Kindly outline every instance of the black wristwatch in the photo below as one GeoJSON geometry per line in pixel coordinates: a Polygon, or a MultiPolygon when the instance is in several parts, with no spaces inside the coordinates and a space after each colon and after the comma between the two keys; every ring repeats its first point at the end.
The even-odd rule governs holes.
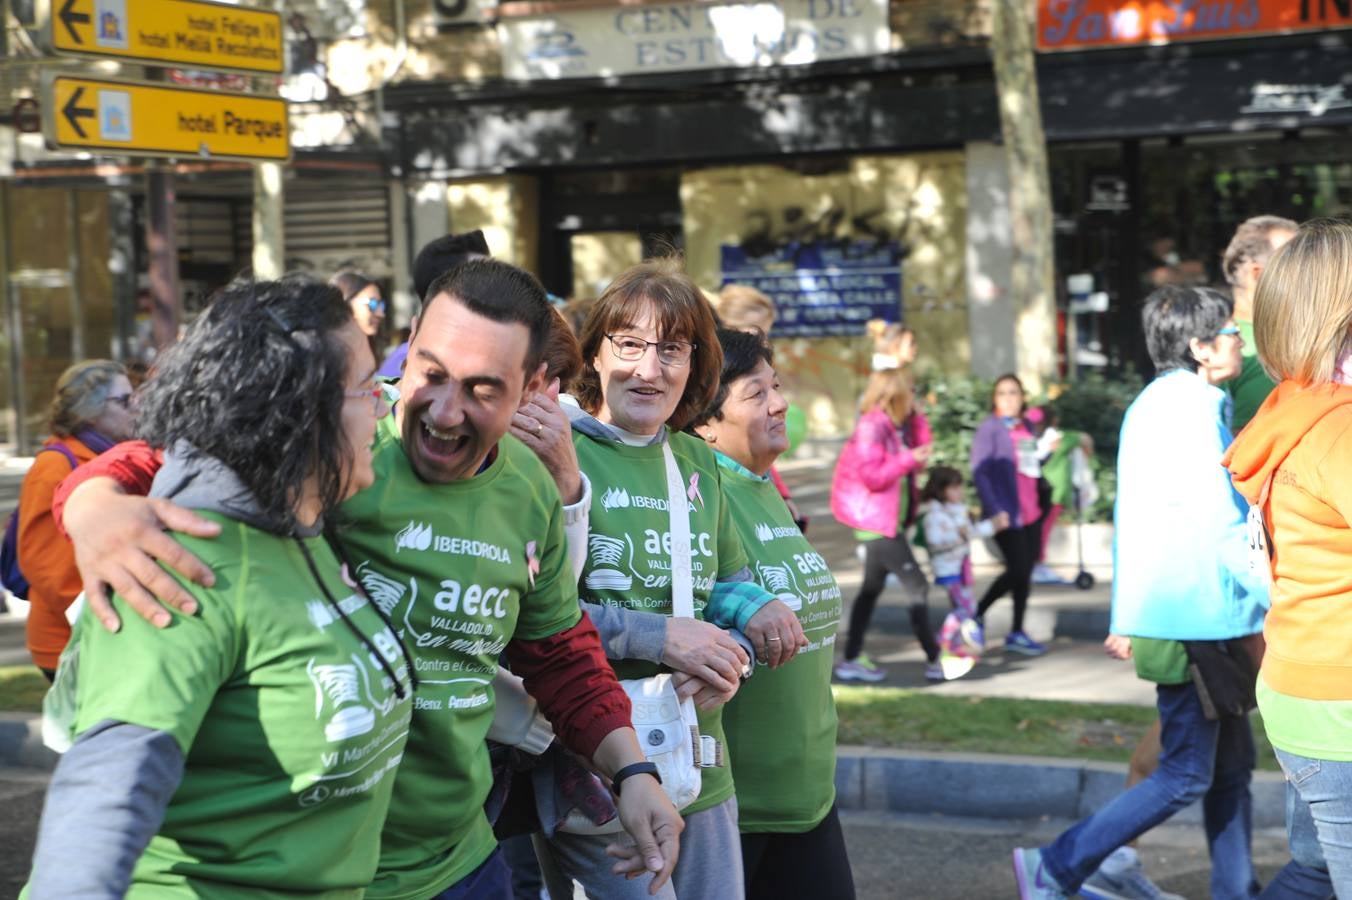
{"type": "Polygon", "coordinates": [[[622,784],[627,778],[637,774],[648,774],[655,778],[660,785],[662,781],[657,765],[649,761],[641,761],[623,767],[612,776],[611,783],[612,789],[616,797],[620,797],[622,784]]]}

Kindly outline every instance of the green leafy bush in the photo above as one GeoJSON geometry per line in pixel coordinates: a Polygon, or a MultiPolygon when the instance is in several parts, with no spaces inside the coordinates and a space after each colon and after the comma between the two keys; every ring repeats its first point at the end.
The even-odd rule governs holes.
{"type": "MultiPolygon", "coordinates": [[[[1057,415],[1061,428],[1085,432],[1094,440],[1096,475],[1100,496],[1096,504],[1086,513],[1086,521],[1111,521],[1116,489],[1115,465],[1121,422],[1127,407],[1143,387],[1139,376],[1129,374],[1111,379],[1095,373],[1075,382],[1054,385],[1048,392],[1052,400],[1041,397],[1030,398],[1031,405],[1049,405],[1057,415]]],[[[936,374],[919,377],[920,390],[933,433],[934,449],[930,465],[946,465],[968,474],[972,439],[976,429],[989,413],[993,381],[977,377],[936,374]]]]}

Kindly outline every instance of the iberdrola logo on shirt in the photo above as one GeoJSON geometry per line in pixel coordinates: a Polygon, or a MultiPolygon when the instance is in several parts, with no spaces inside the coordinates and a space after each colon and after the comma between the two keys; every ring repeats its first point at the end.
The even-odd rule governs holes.
{"type": "MultiPolygon", "coordinates": [[[[600,501],[602,508],[608,511],[633,508],[666,511],[670,508],[666,497],[658,498],[629,493],[625,488],[616,486],[607,489],[601,496],[600,501]]],[[[687,491],[690,512],[696,511],[696,503],[703,509],[704,499],[698,488],[698,473],[694,473],[687,491]]]]}
{"type": "Polygon", "coordinates": [[[618,487],[611,487],[604,492],[601,498],[602,507],[607,510],[611,510],[619,508],[627,508],[631,505],[629,493],[624,488],[618,487]]]}
{"type": "Polygon", "coordinates": [[[798,537],[801,533],[796,527],[780,526],[775,526],[762,522],[755,526],[754,531],[756,538],[763,544],[781,538],[798,537]]]}
{"type": "Polygon", "coordinates": [[[427,523],[411,522],[395,535],[395,547],[396,553],[402,549],[407,549],[423,551],[428,549],[431,545],[433,534],[431,525],[427,523]]]}

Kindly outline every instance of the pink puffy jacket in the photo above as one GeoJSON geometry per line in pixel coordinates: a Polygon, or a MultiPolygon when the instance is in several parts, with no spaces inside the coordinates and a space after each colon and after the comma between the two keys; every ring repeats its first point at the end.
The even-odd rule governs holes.
{"type": "Polygon", "coordinates": [[[897,534],[901,492],[904,483],[910,499],[906,526],[915,520],[918,502],[914,476],[925,466],[909,449],[931,443],[930,427],[924,414],[918,410],[912,412],[899,431],[887,413],[878,408],[861,415],[835,466],[831,495],[831,506],[834,517],[844,525],[894,538],[897,534]]]}

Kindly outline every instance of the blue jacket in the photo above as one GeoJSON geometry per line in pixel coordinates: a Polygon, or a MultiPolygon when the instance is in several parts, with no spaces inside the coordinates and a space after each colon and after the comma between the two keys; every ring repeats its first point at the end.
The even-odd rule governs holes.
{"type": "Polygon", "coordinates": [[[1235,490],[1220,461],[1232,437],[1227,424],[1229,396],[1189,371],[1173,370],[1158,377],[1142,391],[1127,410],[1122,426],[1117,471],[1111,632],[1122,635],[1183,640],[1219,640],[1261,632],[1268,599],[1266,586],[1249,572],[1246,521],[1248,504],[1235,490]]]}

